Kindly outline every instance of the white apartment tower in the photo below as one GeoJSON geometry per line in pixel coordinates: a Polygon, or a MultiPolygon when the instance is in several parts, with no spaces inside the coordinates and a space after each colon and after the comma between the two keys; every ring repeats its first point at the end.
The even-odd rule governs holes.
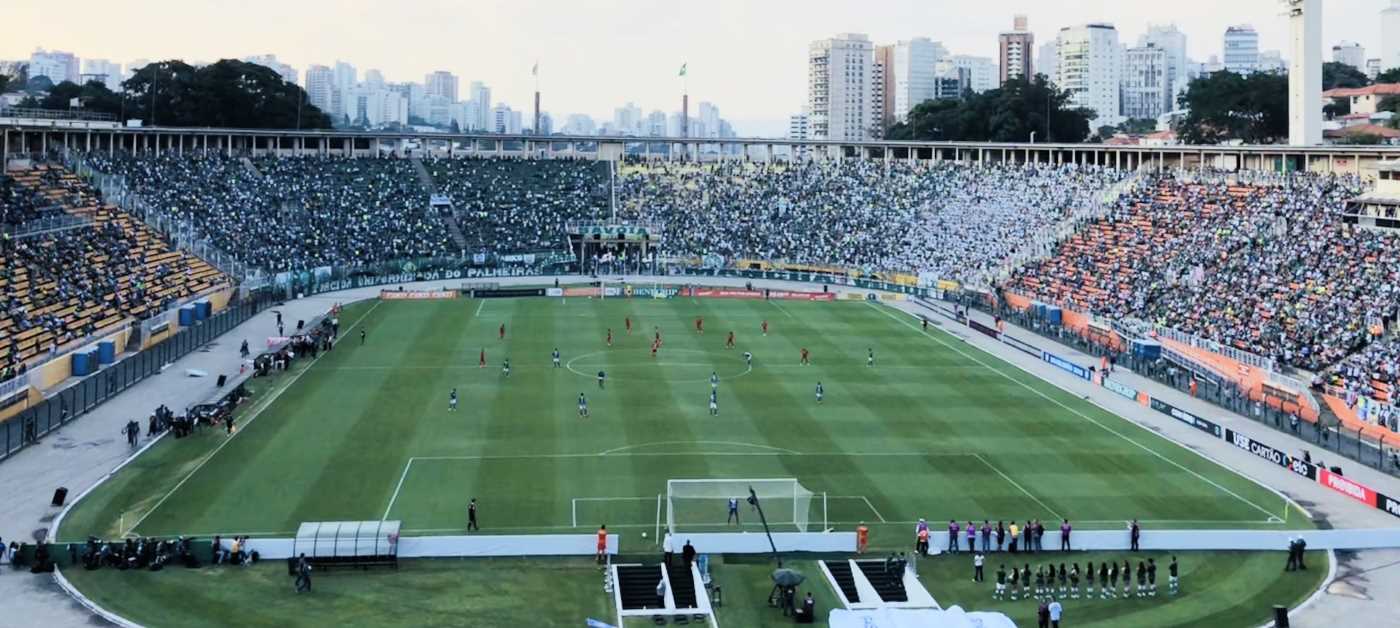
{"type": "Polygon", "coordinates": [[[448,101],[454,103],[458,101],[458,77],[450,72],[439,70],[426,75],[424,81],[426,94],[430,97],[437,96],[443,97],[448,101]]]}
{"type": "Polygon", "coordinates": [[[1173,104],[1178,96],[1186,92],[1189,84],[1187,50],[1187,36],[1173,24],[1171,25],[1150,25],[1146,33],[1138,39],[1138,47],[1152,46],[1163,51],[1166,56],[1167,79],[1170,85],[1173,104]]]}
{"type": "Polygon", "coordinates": [[[1379,66],[1381,73],[1393,68],[1400,67],[1400,0],[1391,0],[1390,6],[1380,11],[1381,33],[1381,50],[1379,66]]]}
{"type": "Polygon", "coordinates": [[[322,65],[313,65],[308,67],[305,75],[307,96],[310,103],[328,115],[332,114],[332,103],[334,88],[334,74],[329,67],[322,65]]]}
{"type": "Polygon", "coordinates": [[[1124,56],[1121,101],[1122,115],[1129,119],[1155,119],[1172,110],[1173,93],[1170,78],[1170,62],[1166,51],[1151,44],[1127,49],[1124,56]]]}
{"type": "Polygon", "coordinates": [[[873,129],[881,122],[880,103],[875,99],[877,90],[873,54],[873,46],[868,37],[862,34],[843,34],[833,38],[814,41],[809,46],[808,106],[810,110],[811,136],[815,139],[861,140],[871,138],[873,129]]]}
{"type": "Polygon", "coordinates": [[[1061,29],[1056,40],[1057,54],[1057,76],[1055,83],[1060,89],[1070,91],[1073,104],[1094,110],[1096,116],[1090,127],[1119,124],[1122,120],[1120,113],[1120,92],[1122,51],[1116,29],[1113,25],[1104,23],[1091,23],[1061,29]]]}
{"type": "Polygon", "coordinates": [[[1223,61],[1225,70],[1242,75],[1247,75],[1258,71],[1259,57],[1259,35],[1251,25],[1238,25],[1229,27],[1225,32],[1223,40],[1223,61]]]}
{"type": "Polygon", "coordinates": [[[1331,50],[1332,58],[1333,62],[1345,64],[1353,67],[1364,72],[1366,61],[1365,49],[1360,44],[1355,42],[1343,41],[1333,46],[1331,50]]]}

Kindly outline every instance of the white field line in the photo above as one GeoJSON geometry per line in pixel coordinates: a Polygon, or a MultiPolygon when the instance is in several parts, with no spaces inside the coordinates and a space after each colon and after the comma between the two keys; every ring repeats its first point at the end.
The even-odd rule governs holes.
{"type": "MultiPolygon", "coordinates": [[[[1170,525],[1179,524],[1218,525],[1222,524],[1243,525],[1263,525],[1268,526],[1283,525],[1280,521],[1244,520],[1139,520],[1139,523],[1170,525]]],[[[237,531],[183,534],[188,537],[211,538],[215,536],[231,537],[236,536],[247,536],[253,538],[267,538],[290,537],[295,536],[296,530],[268,532],[251,532],[237,531]]],[[[492,526],[489,531],[546,531],[567,530],[570,526],[492,526]]],[[[401,529],[403,534],[462,532],[464,527],[455,528],[431,528],[401,529]]],[[[1076,525],[1096,525],[1127,524],[1126,520],[1073,520],[1076,525]]],[[[635,528],[642,529],[655,527],[655,523],[615,524],[609,521],[608,528],[635,528]]],[[[882,525],[916,525],[919,521],[880,521],[882,525]]],[[[854,521],[833,521],[828,524],[836,526],[845,525],[852,526],[870,522],[854,521]]],[[[1112,531],[1117,528],[1090,528],[1082,531],[1112,531]]],[[[730,524],[722,522],[707,524],[698,524],[716,527],[723,527],[730,524]]],[[[1203,528],[1202,531],[1215,531],[1221,528],[1203,528]]],[[[650,501],[649,497],[636,499],[650,501]]],[[[793,523],[791,522],[769,522],[773,523],[793,523]]],[[[176,538],[172,536],[156,538],[176,538]]]]}
{"type": "Polygon", "coordinates": [[[883,516],[874,506],[867,497],[863,496],[859,496],[880,521],[882,523],[887,523],[886,519],[883,516]]]}
{"type": "Polygon", "coordinates": [[[628,450],[646,447],[678,445],[719,445],[756,448],[795,455],[801,455],[800,453],[790,449],[761,444],[729,441],[661,441],[622,446],[602,452],[598,455],[607,455],[614,454],[628,450]]]}
{"type": "Polygon", "coordinates": [[[474,315],[475,318],[479,318],[486,302],[486,299],[480,299],[478,307],[475,312],[474,315]]]}
{"type": "Polygon", "coordinates": [[[390,512],[401,490],[405,480],[409,473],[411,467],[415,459],[411,457],[406,463],[393,493],[386,508],[381,521],[387,520],[390,512]]]}
{"type": "Polygon", "coordinates": [[[973,454],[973,457],[993,471],[1052,515],[1057,519],[1063,520],[1063,517],[1039,498],[1025,488],[979,454],[973,454]]]}
{"type": "MultiPolygon", "coordinates": [[[[902,319],[880,306],[867,302],[869,306],[957,353],[974,363],[1000,374],[1007,379],[1083,419],[1118,437],[1219,490],[1258,510],[1273,520],[1279,518],[1273,512],[1247,499],[1214,481],[1119,432],[1076,409],[985,362],[936,336],[922,330],[908,321],[902,319]]],[[[1192,451],[1173,439],[1163,438],[1168,442],[1173,443],[1187,451],[1192,451]]],[[[1207,460],[1211,459],[1201,456],[1207,460]]]]}
{"type": "Polygon", "coordinates": [[[775,300],[769,300],[768,302],[771,304],[790,318],[797,318],[790,313],[787,309],[783,307],[775,300]]]}
{"type": "MultiPolygon", "coordinates": [[[[183,478],[153,506],[124,532],[122,536],[128,536],[145,520],[157,510],[207,463],[235,438],[245,432],[248,427],[268,407],[316,364],[320,358],[325,356],[328,352],[318,353],[307,366],[296,374],[279,389],[264,400],[261,406],[251,413],[244,423],[243,427],[229,436],[207,455],[183,478]]],[[[383,303],[378,301],[345,330],[344,336],[348,337],[350,332],[383,303]]]]}
{"type": "Polygon", "coordinates": [[[571,523],[571,527],[578,528],[577,519],[577,506],[579,501],[588,502],[625,501],[651,501],[651,496],[645,497],[576,497],[571,499],[571,510],[572,514],[571,523]]]}

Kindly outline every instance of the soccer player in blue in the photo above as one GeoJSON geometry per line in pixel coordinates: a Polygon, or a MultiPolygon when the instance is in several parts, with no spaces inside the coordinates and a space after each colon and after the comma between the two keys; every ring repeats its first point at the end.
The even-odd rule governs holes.
{"type": "Polygon", "coordinates": [[[581,392],[578,398],[578,413],[581,418],[589,416],[589,411],[585,395],[581,392]]]}
{"type": "Polygon", "coordinates": [[[711,416],[718,416],[718,410],[717,391],[713,389],[711,390],[709,402],[709,408],[711,416]]]}
{"type": "Polygon", "coordinates": [[[605,386],[605,382],[606,376],[605,371],[601,370],[597,373],[597,377],[598,387],[602,390],[605,386]]]}
{"type": "Polygon", "coordinates": [[[450,393],[449,402],[449,411],[456,411],[458,403],[458,396],[456,388],[453,388],[450,393]]]}
{"type": "Polygon", "coordinates": [[[875,358],[874,357],[873,348],[868,348],[867,367],[873,367],[875,358]]]}
{"type": "Polygon", "coordinates": [[[746,361],[746,365],[750,368],[752,367],[752,359],[753,357],[751,352],[745,352],[744,357],[746,361]]]}
{"type": "Polygon", "coordinates": [[[556,346],[552,353],[552,359],[553,367],[558,368],[561,366],[560,361],[560,353],[556,346]]]}
{"type": "Polygon", "coordinates": [[[733,522],[736,525],[740,525],[739,514],[739,502],[738,498],[732,497],[728,501],[728,512],[727,523],[733,522]]]}
{"type": "Polygon", "coordinates": [[[503,363],[502,372],[504,377],[510,377],[510,362],[508,358],[506,358],[503,363]]]}
{"type": "Polygon", "coordinates": [[[815,390],[815,395],[816,401],[819,405],[823,403],[824,393],[824,388],[821,382],[817,382],[815,390]]]}
{"type": "Polygon", "coordinates": [[[712,371],[712,375],[710,377],[710,382],[713,389],[717,388],[719,383],[719,379],[716,372],[712,371]]]}

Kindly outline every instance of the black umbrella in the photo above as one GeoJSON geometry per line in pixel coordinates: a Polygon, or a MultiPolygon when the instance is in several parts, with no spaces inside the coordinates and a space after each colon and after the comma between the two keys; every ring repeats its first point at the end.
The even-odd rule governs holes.
{"type": "Polygon", "coordinates": [[[793,569],[782,568],[775,570],[772,574],[772,578],[775,583],[780,586],[796,586],[805,581],[805,575],[793,569]]]}

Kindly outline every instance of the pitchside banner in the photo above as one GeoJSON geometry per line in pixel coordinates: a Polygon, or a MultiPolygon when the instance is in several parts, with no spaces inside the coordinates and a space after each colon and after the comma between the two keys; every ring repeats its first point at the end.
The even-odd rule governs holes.
{"type": "Polygon", "coordinates": [[[1136,401],[1138,393],[1135,389],[1131,388],[1106,377],[1102,383],[1103,387],[1119,395],[1136,401]]]}
{"type": "Polygon", "coordinates": [[[1041,356],[1042,360],[1050,364],[1068,372],[1082,379],[1091,380],[1091,375],[1087,369],[1058,356],[1047,351],[1042,351],[1041,356]]]}
{"type": "Polygon", "coordinates": [[[489,298],[543,297],[546,293],[544,288],[501,288],[499,289],[472,289],[470,296],[474,298],[482,299],[489,298]]]}
{"type": "Polygon", "coordinates": [[[1215,423],[1155,398],[1149,402],[1152,409],[1159,411],[1199,430],[1219,438],[1223,437],[1224,433],[1222,427],[1215,423]]]}
{"type": "Polygon", "coordinates": [[[438,300],[453,299],[457,297],[458,293],[454,291],[411,291],[389,290],[381,290],[380,299],[385,300],[438,300]]]}
{"type": "Polygon", "coordinates": [[[1226,428],[1223,439],[1238,448],[1280,466],[1308,479],[1317,479],[1317,467],[1301,459],[1297,459],[1279,450],[1232,429],[1226,428]]]}
{"type": "Polygon", "coordinates": [[[1378,494],[1373,490],[1366,486],[1348,479],[1325,468],[1318,467],[1317,472],[1317,479],[1320,484],[1360,502],[1375,507],[1380,507],[1377,500],[1378,494]]]}

